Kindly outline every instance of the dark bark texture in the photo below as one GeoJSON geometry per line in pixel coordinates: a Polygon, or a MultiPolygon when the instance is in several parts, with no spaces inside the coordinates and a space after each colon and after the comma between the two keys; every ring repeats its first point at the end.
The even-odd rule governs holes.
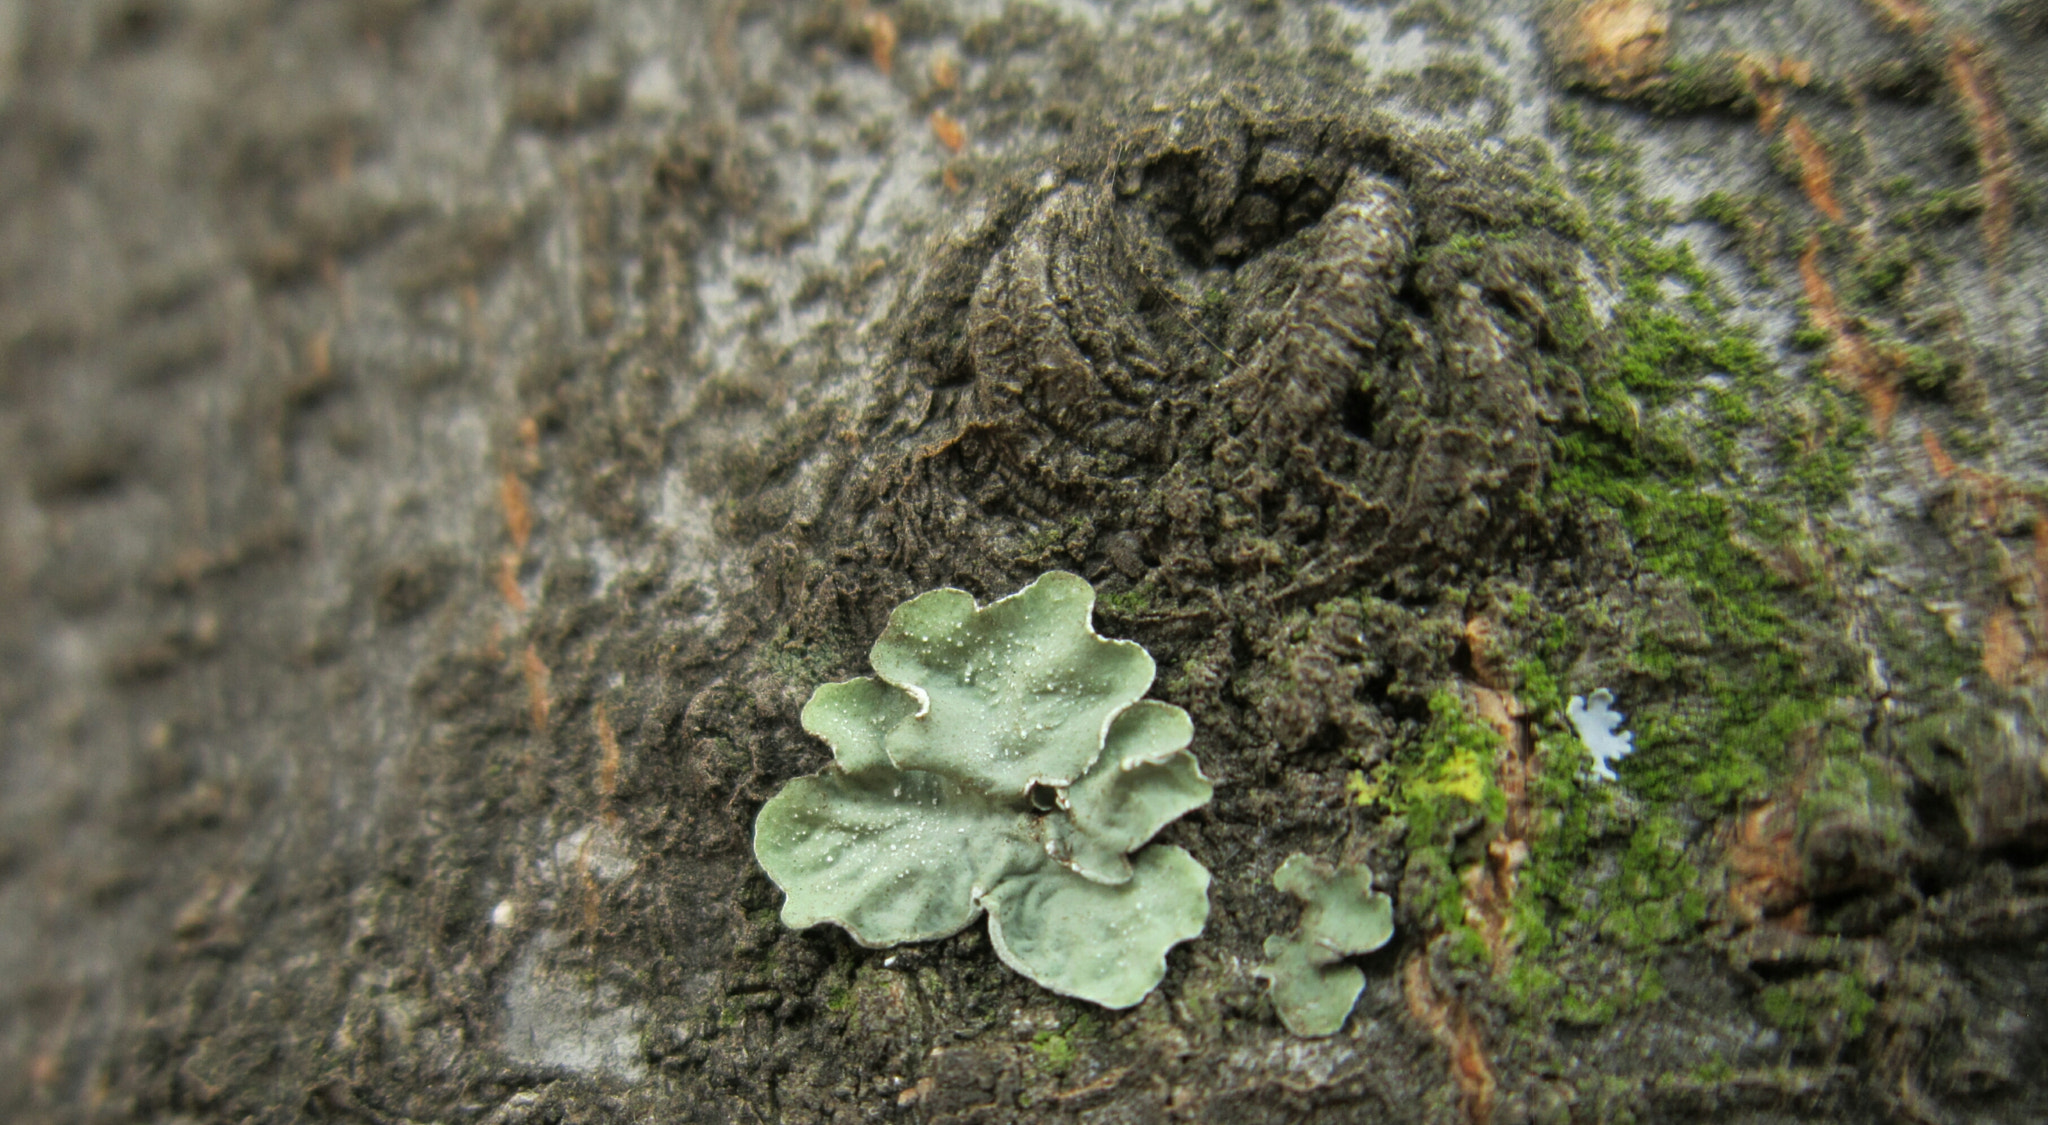
{"type": "Polygon", "coordinates": [[[2040,0],[1227,0],[1190,4],[817,0],[0,0],[0,1117],[29,1122],[1076,1122],[2018,1122],[2048,1120],[2048,9],[2040,0]],[[750,845],[761,802],[830,756],[797,722],[816,685],[859,675],[892,607],[940,585],[997,598],[1056,568],[1094,583],[1098,627],[1157,658],[1155,696],[1188,709],[1215,800],[1163,832],[1213,872],[1210,922],[1144,1003],[1116,1012],[1053,995],[1001,965],[980,926],[938,943],[868,951],[831,926],[791,932],[750,845]],[[1292,852],[1374,870],[1397,920],[1341,1033],[1289,1036],[1253,971],[1300,911],[1270,880],[1292,852]],[[1599,778],[1565,706],[1609,688],[1636,747],[1599,778]]]}

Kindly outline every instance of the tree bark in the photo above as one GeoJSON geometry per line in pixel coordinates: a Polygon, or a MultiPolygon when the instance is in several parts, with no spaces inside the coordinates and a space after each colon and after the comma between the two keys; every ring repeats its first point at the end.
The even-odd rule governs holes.
{"type": "Polygon", "coordinates": [[[6,0],[0,34],[0,1113],[19,1121],[2020,1121],[2048,1117],[2048,423],[2040,173],[2048,153],[2048,4],[1951,0],[1237,2],[1175,6],[645,0],[6,0]],[[831,925],[793,932],[750,844],[761,803],[831,757],[798,721],[815,686],[856,676],[896,604],[943,585],[998,599],[1051,569],[1093,582],[1096,626],[1153,654],[1156,697],[1188,709],[1214,800],[1161,833],[1211,871],[1209,922],[1143,1003],[1117,1012],[1050,993],[1004,967],[979,923],[941,942],[866,950],[831,925]],[[1256,970],[1301,911],[1271,880],[1290,854],[1370,869],[1397,917],[1347,1024],[1327,1039],[1288,1034],[1256,970]],[[1567,708],[1607,688],[1634,743],[1604,777],[1567,708]]]}

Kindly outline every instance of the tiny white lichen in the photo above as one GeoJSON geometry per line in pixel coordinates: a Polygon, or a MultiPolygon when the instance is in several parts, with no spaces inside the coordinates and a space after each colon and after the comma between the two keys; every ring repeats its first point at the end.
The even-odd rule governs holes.
{"type": "Polygon", "coordinates": [[[1611,692],[1603,688],[1593,692],[1589,698],[1574,695],[1567,703],[1567,715],[1594,760],[1594,771],[1597,776],[1608,781],[1618,780],[1611,764],[1633,752],[1633,733],[1616,730],[1626,716],[1609,708],[1615,700],[1611,692]]]}

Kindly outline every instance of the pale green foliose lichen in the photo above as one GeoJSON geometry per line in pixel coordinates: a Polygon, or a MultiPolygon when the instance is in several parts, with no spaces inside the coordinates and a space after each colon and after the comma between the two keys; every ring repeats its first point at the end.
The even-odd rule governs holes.
{"type": "Polygon", "coordinates": [[[950,937],[988,912],[992,945],[1005,963],[1048,989],[1113,1008],[1134,1006],[1162,980],[1169,948],[1199,935],[1207,920],[1209,873],[1180,847],[1146,845],[1166,824],[1209,801],[1212,789],[1188,748],[1194,729],[1185,710],[1142,697],[1152,684],[1155,663],[1139,644],[1102,638],[1092,628],[1094,591],[1078,576],[1052,571],[1015,594],[982,607],[959,589],[933,590],[899,606],[870,652],[876,676],[819,686],[801,715],[804,728],[832,746],[834,763],[818,774],[793,780],[764,805],[754,829],[756,859],[787,896],[781,918],[793,929],[834,922],[867,947],[950,937]]]}
{"type": "Polygon", "coordinates": [[[1337,866],[1295,852],[1275,872],[1272,885],[1304,903],[1300,919],[1293,933],[1268,936],[1263,947],[1268,961],[1253,974],[1267,982],[1270,997],[1289,1032],[1302,1037],[1323,1037],[1339,1032],[1363,988],[1364,973],[1343,959],[1383,948],[1393,934],[1392,901],[1387,895],[1372,891],[1373,874],[1363,863],[1337,866]]]}

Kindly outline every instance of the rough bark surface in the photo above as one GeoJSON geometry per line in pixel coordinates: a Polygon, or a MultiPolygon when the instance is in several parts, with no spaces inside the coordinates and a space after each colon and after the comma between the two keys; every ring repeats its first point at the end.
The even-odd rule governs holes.
{"type": "Polygon", "coordinates": [[[2048,1119],[2048,261],[2040,188],[2048,154],[2048,4],[1902,0],[1095,4],[528,0],[5,0],[0,35],[0,1115],[19,1121],[761,1121],[2011,1122],[2048,1119]],[[1217,793],[1162,834],[1214,872],[1209,925],[1142,1005],[1113,1013],[1048,993],[1001,966],[980,928],[927,945],[867,951],[833,928],[788,932],[749,842],[760,803],[829,756],[796,720],[816,684],[858,675],[891,607],[942,584],[997,598],[1052,568],[1093,581],[1101,631],[1145,644],[1217,793]],[[1398,919],[1339,1035],[1290,1037],[1255,977],[1263,942],[1299,916],[1269,880],[1291,852],[1376,870],[1398,919]],[[1638,747],[1602,782],[1565,718],[1565,699],[1609,688],[1638,747]]]}

